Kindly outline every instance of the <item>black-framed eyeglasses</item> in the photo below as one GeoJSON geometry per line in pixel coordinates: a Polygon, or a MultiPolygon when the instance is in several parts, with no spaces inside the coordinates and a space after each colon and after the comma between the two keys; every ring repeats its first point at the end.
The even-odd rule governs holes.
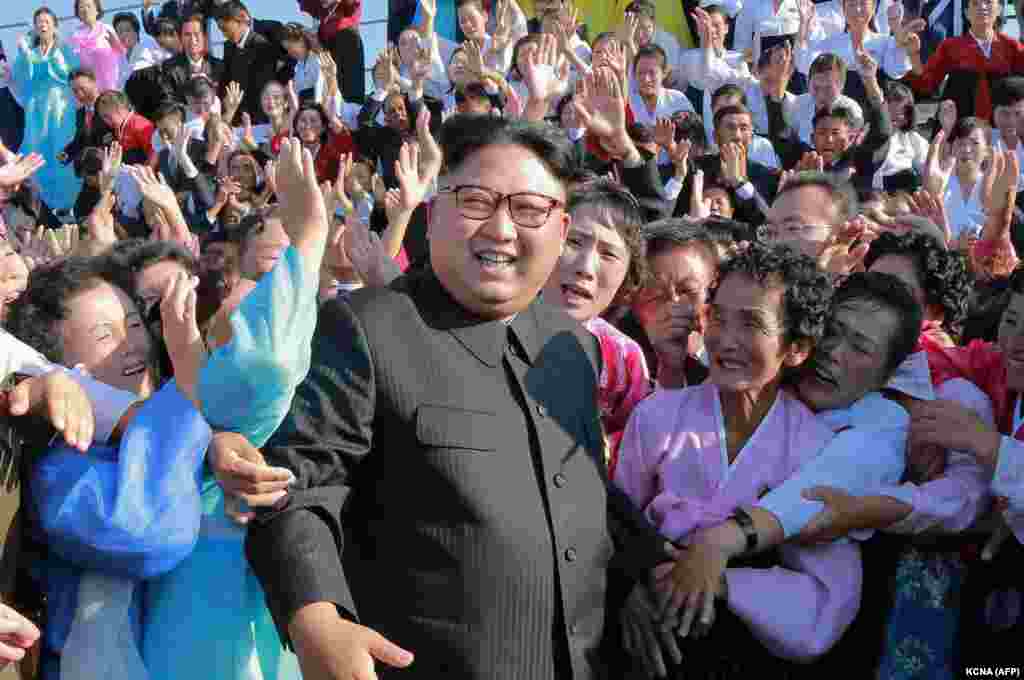
{"type": "Polygon", "coordinates": [[[462,217],[474,220],[486,220],[491,218],[504,202],[508,203],[509,214],[514,224],[527,228],[539,228],[546,223],[553,209],[564,205],[563,201],[546,195],[530,192],[520,192],[509,194],[503,194],[488,188],[476,185],[440,186],[438,193],[455,193],[456,205],[462,217]]]}

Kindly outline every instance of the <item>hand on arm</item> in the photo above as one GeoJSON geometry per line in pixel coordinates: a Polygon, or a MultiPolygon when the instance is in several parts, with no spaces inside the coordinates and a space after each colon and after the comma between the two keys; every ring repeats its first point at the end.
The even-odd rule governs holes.
{"type": "Polygon", "coordinates": [[[907,446],[914,447],[921,445],[937,445],[949,450],[963,451],[974,455],[978,462],[989,468],[995,468],[1002,440],[1000,433],[991,427],[973,411],[953,401],[942,400],[919,403],[912,414],[907,446]]]}
{"type": "Polygon", "coordinates": [[[884,529],[905,518],[913,511],[913,507],[894,498],[880,495],[868,496],[854,496],[839,488],[824,486],[817,486],[805,490],[802,494],[804,498],[823,502],[826,507],[813,518],[801,531],[799,535],[800,541],[808,544],[832,542],[857,530],[872,529],[884,529]]]}
{"type": "Polygon", "coordinates": [[[196,293],[195,288],[199,279],[180,272],[167,282],[161,302],[161,323],[164,341],[174,369],[174,377],[181,392],[199,409],[201,408],[199,396],[197,392],[199,371],[206,359],[206,348],[197,325],[196,312],[196,293]]]}
{"type": "Polygon", "coordinates": [[[31,413],[44,418],[63,436],[68,445],[84,452],[91,445],[95,428],[95,422],[92,404],[82,387],[62,370],[54,370],[44,375],[25,379],[13,388],[7,396],[7,410],[13,416],[20,416],[31,413]]]}
{"type": "Polygon", "coordinates": [[[243,435],[232,432],[221,432],[214,435],[207,456],[207,461],[226,497],[226,511],[237,523],[246,524],[253,518],[255,513],[242,507],[271,507],[287,495],[288,488],[295,480],[293,473],[285,468],[269,466],[259,451],[243,435]]]}

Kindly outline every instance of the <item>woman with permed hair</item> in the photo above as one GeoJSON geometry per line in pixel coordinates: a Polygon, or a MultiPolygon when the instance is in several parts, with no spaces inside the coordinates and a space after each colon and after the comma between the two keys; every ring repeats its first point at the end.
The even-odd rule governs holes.
{"type": "MultiPolygon", "coordinates": [[[[706,383],[678,390],[660,390],[637,406],[626,428],[614,480],[666,539],[680,547],[688,546],[699,532],[729,518],[750,519],[743,508],[753,505],[762,494],[780,484],[830,440],[834,433],[795,397],[782,388],[787,373],[804,363],[823,334],[834,285],[811,258],[786,247],[755,243],[722,264],[717,286],[711,291],[705,313],[704,331],[710,372],[706,383]]],[[[776,556],[759,558],[742,569],[727,568],[717,594],[723,606],[717,609],[709,638],[679,638],[687,677],[743,678],[756,677],[788,678],[794,674],[794,661],[808,661],[831,647],[855,617],[859,605],[861,564],[858,548],[848,542],[810,548],[785,546],[776,556]],[[785,617],[771,616],[780,601],[789,603],[785,617]]],[[[661,574],[655,586],[659,601],[671,600],[677,578],[675,570],[661,574]]],[[[698,636],[708,632],[710,615],[700,616],[698,636]]],[[[652,597],[638,589],[631,599],[652,597]]]]}

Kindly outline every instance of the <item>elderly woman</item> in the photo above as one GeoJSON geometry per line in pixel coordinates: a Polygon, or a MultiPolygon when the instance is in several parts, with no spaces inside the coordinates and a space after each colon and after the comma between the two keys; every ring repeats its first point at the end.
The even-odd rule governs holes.
{"type": "MultiPolygon", "coordinates": [[[[833,436],[832,430],[782,387],[785,373],[804,363],[823,331],[832,291],[830,278],[818,270],[813,260],[786,247],[755,244],[721,265],[718,285],[710,294],[704,327],[710,374],[707,383],[677,391],[659,391],[637,407],[627,427],[614,480],[668,541],[685,546],[702,530],[732,517],[749,526],[747,510],[766,491],[782,483],[802,464],[813,457],[833,436]]],[[[728,610],[720,611],[710,639],[685,644],[686,677],[789,677],[793,672],[788,660],[808,660],[828,650],[855,617],[860,599],[860,556],[856,545],[833,544],[811,550],[787,546],[779,550],[779,562],[771,568],[728,568],[718,594],[728,610]]],[[[664,596],[675,588],[675,571],[661,575],[657,588],[664,596]]]]}

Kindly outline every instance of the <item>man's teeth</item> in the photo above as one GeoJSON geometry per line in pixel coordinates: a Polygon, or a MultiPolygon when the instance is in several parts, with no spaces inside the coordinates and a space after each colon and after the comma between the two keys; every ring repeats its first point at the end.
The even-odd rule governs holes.
{"type": "Polygon", "coordinates": [[[476,257],[486,262],[494,264],[508,264],[514,261],[516,259],[511,256],[502,254],[486,253],[479,253],[476,257]]]}

